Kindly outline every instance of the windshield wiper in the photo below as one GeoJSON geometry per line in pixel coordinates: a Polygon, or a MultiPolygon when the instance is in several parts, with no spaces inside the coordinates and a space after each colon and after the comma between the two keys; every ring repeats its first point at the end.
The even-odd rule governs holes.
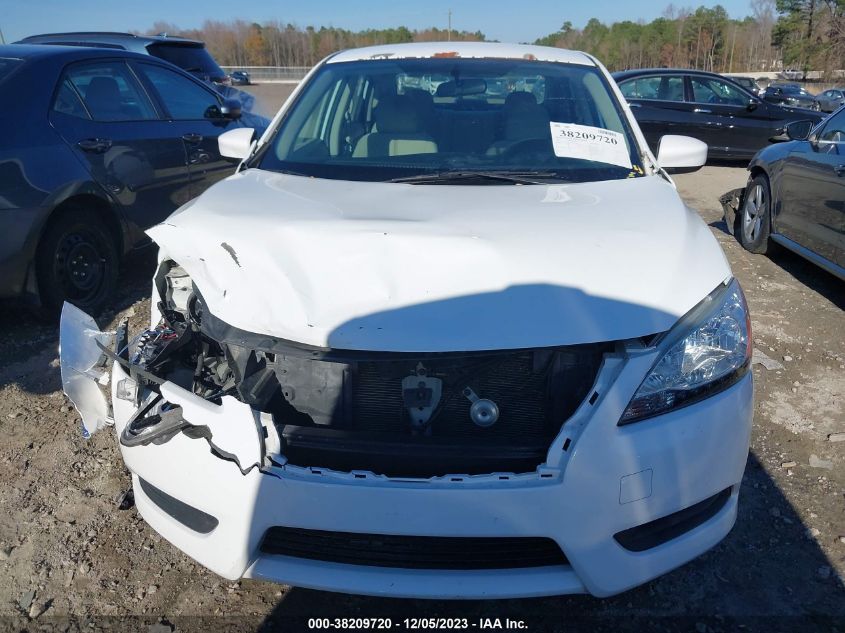
{"type": "Polygon", "coordinates": [[[465,181],[482,180],[504,182],[515,184],[530,185],[545,184],[540,180],[555,179],[563,179],[560,175],[549,171],[444,171],[435,173],[429,173],[391,179],[386,182],[393,183],[424,184],[446,184],[458,181],[465,181]]]}

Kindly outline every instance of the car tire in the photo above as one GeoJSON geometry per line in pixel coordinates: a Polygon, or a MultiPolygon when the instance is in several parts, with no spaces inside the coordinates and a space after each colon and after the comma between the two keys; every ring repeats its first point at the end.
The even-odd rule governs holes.
{"type": "Polygon", "coordinates": [[[771,222],[771,196],[768,178],[764,175],[759,174],[749,180],[745,193],[742,206],[737,216],[737,224],[735,230],[741,244],[747,251],[758,254],[768,254],[771,250],[770,242],[771,222]]]}
{"type": "Polygon", "coordinates": [[[35,265],[41,306],[39,311],[44,318],[54,318],[59,314],[62,304],[67,301],[92,314],[98,314],[115,288],[119,265],[118,251],[114,237],[97,214],[82,207],[75,205],[64,210],[48,224],[37,250],[35,265]]]}

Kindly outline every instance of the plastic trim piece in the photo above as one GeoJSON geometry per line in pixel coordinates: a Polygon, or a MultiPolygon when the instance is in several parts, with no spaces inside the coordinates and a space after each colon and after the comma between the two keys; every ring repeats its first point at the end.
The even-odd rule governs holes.
{"type": "Polygon", "coordinates": [[[191,506],[171,496],[139,477],[138,481],[143,492],[150,500],[164,512],[177,521],[194,531],[203,534],[207,534],[211,532],[217,527],[219,522],[217,518],[191,506]]]}
{"type": "Polygon", "coordinates": [[[674,513],[633,528],[622,531],[614,535],[614,539],[627,550],[637,552],[642,552],[666,543],[699,526],[716,515],[724,507],[731,495],[732,488],[730,487],[700,502],[674,513]]]}

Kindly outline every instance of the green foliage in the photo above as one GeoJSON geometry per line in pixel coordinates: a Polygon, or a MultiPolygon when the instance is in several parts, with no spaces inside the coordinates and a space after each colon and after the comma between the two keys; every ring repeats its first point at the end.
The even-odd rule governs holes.
{"type": "MultiPolygon", "coordinates": [[[[608,24],[594,17],[580,30],[569,21],[564,21],[559,30],[536,39],[536,44],[581,50],[593,54],[612,70],[643,67],[692,67],[719,72],[747,72],[777,70],[786,67],[822,70],[845,69],[845,0],[752,0],[753,17],[733,20],[721,5],[679,11],[670,5],[661,17],[648,22],[621,21],[608,24]]],[[[155,23],[149,33],[165,32],[203,40],[222,65],[310,66],[335,51],[361,46],[422,41],[485,41],[485,33],[434,28],[415,30],[403,27],[354,31],[333,27],[300,27],[277,20],[262,24],[239,21],[222,22],[208,20],[200,29],[184,30],[163,22],[155,23]]]]}
{"type": "Polygon", "coordinates": [[[792,66],[828,70],[845,66],[845,0],[769,0],[756,3],[755,17],[732,20],[722,5],[678,12],[670,5],[664,16],[647,23],[626,21],[605,24],[594,17],[579,31],[567,21],[560,30],[536,39],[536,44],[583,50],[595,55],[612,70],[645,67],[693,67],[717,72],[773,70],[792,66]],[[773,11],[777,11],[778,19],[773,24],[773,11]]]}

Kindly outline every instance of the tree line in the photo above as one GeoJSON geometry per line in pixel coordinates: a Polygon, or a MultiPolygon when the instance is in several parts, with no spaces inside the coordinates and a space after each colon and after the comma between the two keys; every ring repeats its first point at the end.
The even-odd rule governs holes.
{"type": "MultiPolygon", "coordinates": [[[[607,24],[594,17],[580,30],[567,21],[559,30],[537,39],[536,44],[581,50],[593,54],[612,70],[648,67],[689,67],[718,72],[761,72],[785,69],[814,70],[827,73],[845,68],[845,0],[750,0],[751,15],[733,20],[722,6],[685,9],[669,5],[660,17],[649,22],[624,21],[607,24]]],[[[434,28],[415,30],[404,27],[355,31],[331,27],[302,27],[276,20],[261,24],[239,20],[225,22],[208,20],[198,29],[182,29],[164,22],[155,23],[147,34],[165,33],[202,40],[222,66],[311,66],[327,55],[339,50],[369,45],[429,41],[486,41],[485,33],[434,28]]]]}
{"type": "Polygon", "coordinates": [[[165,33],[204,41],[207,47],[219,64],[226,66],[312,66],[326,56],[339,50],[381,44],[434,41],[486,41],[484,33],[432,28],[421,30],[412,30],[403,26],[386,29],[369,29],[361,31],[352,31],[340,28],[307,26],[303,28],[276,20],[261,24],[238,20],[226,22],[206,20],[199,29],[183,29],[165,22],[157,22],[145,33],[150,34],[165,33]]]}
{"type": "Polygon", "coordinates": [[[826,73],[845,68],[845,0],[751,0],[751,15],[741,19],[731,19],[722,6],[681,9],[669,4],[661,17],[649,22],[622,21],[607,25],[594,18],[582,29],[573,28],[571,22],[565,22],[559,31],[537,39],[537,44],[582,50],[592,53],[612,70],[649,67],[672,67],[695,68],[715,72],[765,72],[791,68],[804,71],[814,70],[826,73]]]}

